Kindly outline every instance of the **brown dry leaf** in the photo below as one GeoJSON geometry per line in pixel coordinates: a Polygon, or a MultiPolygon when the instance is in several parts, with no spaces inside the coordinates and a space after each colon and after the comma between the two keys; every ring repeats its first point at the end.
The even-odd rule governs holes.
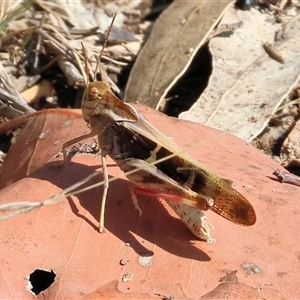
{"type": "Polygon", "coordinates": [[[284,33],[287,39],[273,43],[276,31],[280,29],[281,25],[275,23],[274,17],[266,13],[253,9],[247,11],[235,10],[232,6],[222,18],[222,23],[243,21],[243,26],[235,31],[230,37],[219,36],[212,39],[209,45],[213,58],[213,71],[206,89],[189,111],[181,114],[181,118],[201,123],[217,129],[226,130],[243,139],[249,141],[258,135],[264,128],[273,114],[298,81],[300,77],[300,61],[299,57],[300,37],[300,15],[292,19],[286,26],[284,33]],[[269,57],[261,45],[266,42],[272,42],[286,60],[284,65],[269,57]]]}
{"type": "MultiPolygon", "coordinates": [[[[155,111],[137,105],[138,110],[152,123],[162,130],[184,149],[219,175],[236,181],[238,190],[252,202],[257,214],[257,223],[251,227],[238,226],[208,211],[207,216],[215,227],[214,234],[219,242],[213,245],[197,240],[168,207],[156,199],[142,197],[138,198],[143,214],[139,219],[139,213],[134,208],[129,190],[129,182],[121,179],[112,182],[109,190],[106,211],[106,231],[101,235],[97,230],[99,215],[99,204],[103,189],[99,188],[70,198],[66,201],[53,206],[43,207],[29,214],[19,216],[1,223],[0,248],[1,257],[0,299],[33,299],[27,291],[25,276],[37,268],[46,269],[53,269],[57,276],[55,281],[43,296],[47,299],[77,299],[92,292],[118,278],[118,288],[121,293],[138,293],[147,294],[155,298],[154,287],[179,283],[188,298],[198,299],[216,287],[221,277],[225,275],[225,270],[238,270],[239,279],[243,284],[262,291],[265,300],[276,299],[267,287],[278,291],[277,295],[289,299],[296,299],[300,297],[299,275],[299,234],[298,217],[300,212],[299,195],[299,187],[279,183],[272,174],[279,165],[254,147],[235,137],[195,123],[169,118],[155,111]],[[255,264],[261,269],[261,273],[248,275],[241,267],[245,262],[255,264]],[[138,262],[139,255],[152,254],[154,258],[152,266],[142,267],[138,262]],[[127,271],[135,274],[133,280],[125,283],[120,280],[127,271]],[[124,267],[118,264],[123,257],[130,259],[124,267]]],[[[49,197],[93,172],[100,164],[100,160],[88,155],[76,156],[61,169],[51,169],[49,165],[44,166],[29,177],[21,180],[4,189],[0,193],[1,204],[13,201],[38,201],[49,197]]],[[[121,172],[112,160],[108,160],[108,171],[110,176],[123,176],[121,172]]],[[[242,299],[241,294],[232,294],[232,299],[242,299]]],[[[81,120],[78,125],[85,126],[85,122],[81,120]]]]}
{"type": "Polygon", "coordinates": [[[22,116],[1,124],[0,127],[0,133],[8,132],[21,126],[25,126],[15,142],[10,149],[4,161],[0,178],[0,189],[24,177],[40,168],[61,150],[62,144],[66,141],[89,132],[88,127],[80,122],[82,118],[81,114],[69,110],[59,109],[48,109],[22,116]]]}
{"type": "Polygon", "coordinates": [[[203,45],[211,31],[216,25],[230,1],[180,1],[176,0],[160,15],[154,26],[149,39],[141,51],[132,69],[127,85],[125,93],[125,101],[130,102],[138,102],[146,104],[151,107],[157,107],[159,100],[164,97],[168,91],[189,66],[199,48],[203,45]]]}

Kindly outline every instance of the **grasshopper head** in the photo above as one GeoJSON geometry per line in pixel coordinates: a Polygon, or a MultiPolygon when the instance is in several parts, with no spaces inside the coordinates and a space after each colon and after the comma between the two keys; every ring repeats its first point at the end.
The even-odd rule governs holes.
{"type": "Polygon", "coordinates": [[[101,81],[94,81],[87,86],[84,92],[81,107],[84,120],[88,123],[90,122],[91,116],[98,115],[105,115],[110,117],[114,121],[137,121],[139,117],[135,109],[130,105],[125,103],[117,97],[106,83],[101,81]]]}
{"type": "Polygon", "coordinates": [[[90,83],[85,89],[81,105],[83,117],[86,122],[89,123],[90,119],[91,116],[97,114],[101,113],[101,110],[103,110],[104,102],[104,96],[106,93],[110,93],[111,95],[115,96],[108,85],[105,83],[101,81],[97,81],[90,83]]]}

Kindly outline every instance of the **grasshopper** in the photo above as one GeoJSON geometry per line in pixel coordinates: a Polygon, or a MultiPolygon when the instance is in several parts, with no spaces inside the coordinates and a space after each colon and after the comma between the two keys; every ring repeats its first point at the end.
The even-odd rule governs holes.
{"type": "MultiPolygon", "coordinates": [[[[254,209],[247,199],[234,188],[231,181],[219,177],[186,153],[154,126],[131,105],[122,101],[115,95],[107,84],[101,81],[95,81],[87,85],[82,100],[82,110],[83,118],[91,129],[90,133],[67,142],[63,146],[64,161],[66,161],[66,148],[79,141],[97,135],[100,146],[104,180],[104,188],[101,207],[99,228],[101,233],[104,228],[104,218],[105,204],[108,188],[108,174],[106,164],[106,155],[110,156],[125,173],[126,177],[134,184],[131,189],[136,206],[138,208],[135,196],[137,193],[149,195],[165,199],[191,231],[198,237],[212,243],[216,240],[210,236],[210,231],[213,227],[206,218],[203,211],[210,209],[221,216],[235,223],[246,226],[254,225],[256,218],[254,209]]],[[[100,60],[104,45],[98,60],[100,60]]]]}

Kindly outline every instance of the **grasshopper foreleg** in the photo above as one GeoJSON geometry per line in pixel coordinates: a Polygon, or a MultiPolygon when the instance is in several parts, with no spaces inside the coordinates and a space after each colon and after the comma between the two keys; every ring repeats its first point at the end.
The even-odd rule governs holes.
{"type": "MultiPolygon", "coordinates": [[[[106,160],[107,151],[105,150],[101,150],[101,159],[103,171],[103,178],[104,182],[103,187],[104,188],[102,198],[101,206],[100,210],[99,227],[99,231],[103,233],[104,227],[104,223],[105,207],[108,189],[109,188],[108,175],[106,160]]],[[[95,134],[92,130],[91,132],[85,135],[80,136],[63,144],[62,148],[63,156],[63,161],[58,162],[60,166],[65,164],[67,160],[67,153],[66,149],[72,145],[77,143],[85,139],[95,136],[95,134]]]]}
{"type": "Polygon", "coordinates": [[[58,167],[61,166],[65,165],[65,164],[67,161],[67,153],[66,149],[72,145],[77,143],[83,140],[94,136],[95,134],[91,132],[85,135],[80,136],[69,141],[63,144],[62,146],[63,160],[61,161],[56,161],[52,163],[58,165],[58,167]]]}

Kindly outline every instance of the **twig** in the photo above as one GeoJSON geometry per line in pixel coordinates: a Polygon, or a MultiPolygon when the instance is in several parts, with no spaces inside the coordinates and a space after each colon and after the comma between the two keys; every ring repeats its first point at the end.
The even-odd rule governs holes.
{"type": "Polygon", "coordinates": [[[85,82],[83,77],[79,72],[78,70],[71,62],[67,61],[63,58],[59,58],[58,60],[58,64],[60,68],[66,77],[69,85],[75,87],[81,86],[85,86],[85,82]]]}
{"type": "Polygon", "coordinates": [[[298,186],[300,186],[300,177],[288,172],[284,171],[285,170],[276,169],[273,173],[273,175],[275,175],[281,183],[287,183],[292,184],[298,186]]]}
{"type": "Polygon", "coordinates": [[[0,212],[13,211],[13,212],[6,215],[0,217],[0,221],[6,220],[14,217],[20,214],[27,213],[35,209],[44,206],[58,204],[63,197],[67,197],[73,194],[78,193],[81,191],[77,191],[72,193],[72,191],[84,184],[90,180],[94,177],[99,175],[99,172],[95,172],[90,175],[73,185],[64,190],[58,194],[55,195],[43,201],[37,202],[28,202],[24,201],[20,202],[13,202],[6,204],[0,205],[0,212]]]}

